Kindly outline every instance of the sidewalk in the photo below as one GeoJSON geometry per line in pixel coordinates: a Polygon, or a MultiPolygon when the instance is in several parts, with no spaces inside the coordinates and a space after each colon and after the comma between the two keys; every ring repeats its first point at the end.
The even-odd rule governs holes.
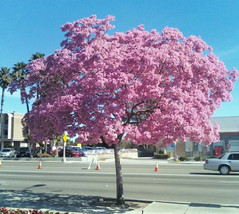
{"type": "Polygon", "coordinates": [[[238,214],[239,212],[239,205],[230,205],[210,204],[190,203],[170,202],[153,202],[147,206],[143,209],[142,209],[126,212],[126,214],[178,214],[238,214]]]}
{"type": "MultiPolygon", "coordinates": [[[[87,205],[77,209],[75,208],[76,204],[73,205],[72,209],[68,206],[68,210],[62,211],[49,209],[38,207],[38,209],[44,212],[45,211],[56,213],[58,212],[62,213],[77,214],[92,214],[96,213],[109,214],[162,214],[239,214],[239,205],[231,205],[209,204],[192,203],[174,202],[153,202],[143,208],[138,208],[134,210],[129,210],[126,208],[122,208],[107,207],[101,206],[91,207],[87,207],[87,205]],[[80,210],[85,210],[81,213],[80,210]]],[[[8,207],[8,210],[16,210],[19,208],[8,207]]],[[[34,208],[20,208],[20,210],[29,210],[34,208]]]]}

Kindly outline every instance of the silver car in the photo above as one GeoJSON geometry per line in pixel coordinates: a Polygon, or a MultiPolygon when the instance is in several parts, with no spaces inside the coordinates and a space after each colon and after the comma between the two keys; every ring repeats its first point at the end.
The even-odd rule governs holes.
{"type": "Polygon", "coordinates": [[[0,153],[0,157],[14,157],[15,155],[15,150],[11,148],[4,148],[0,153]]]}
{"type": "Polygon", "coordinates": [[[219,174],[225,175],[229,174],[231,171],[235,172],[239,172],[239,152],[228,152],[218,157],[220,158],[215,158],[207,159],[204,164],[204,169],[207,170],[211,170],[218,171],[221,173],[219,174]]]}

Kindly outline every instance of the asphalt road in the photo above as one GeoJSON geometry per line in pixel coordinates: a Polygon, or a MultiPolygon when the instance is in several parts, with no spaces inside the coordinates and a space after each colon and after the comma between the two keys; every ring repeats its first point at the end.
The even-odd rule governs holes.
{"type": "MultiPolygon", "coordinates": [[[[36,169],[40,162],[24,161],[12,161],[6,162],[2,161],[3,166],[0,169],[0,205],[3,206],[5,201],[17,205],[21,202],[30,204],[41,201],[49,202],[57,204],[62,200],[68,203],[73,203],[73,198],[69,199],[73,195],[75,200],[87,199],[81,203],[87,202],[89,198],[96,197],[116,197],[115,176],[114,162],[100,162],[101,170],[95,170],[95,163],[88,170],[89,162],[68,163],[56,162],[42,162],[42,169],[36,169]],[[52,198],[58,198],[56,201],[52,198]]],[[[143,160],[139,161],[129,160],[123,160],[122,165],[124,189],[124,195],[126,199],[136,199],[158,201],[170,201],[200,203],[229,204],[238,205],[239,191],[239,174],[235,173],[225,176],[220,175],[218,172],[206,171],[202,168],[202,164],[175,164],[159,163],[159,172],[154,172],[155,160],[143,160]]]]}

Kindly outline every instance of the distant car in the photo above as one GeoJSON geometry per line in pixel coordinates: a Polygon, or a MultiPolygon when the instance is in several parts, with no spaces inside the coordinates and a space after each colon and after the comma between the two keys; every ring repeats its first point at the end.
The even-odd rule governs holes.
{"type": "Polygon", "coordinates": [[[20,147],[19,150],[17,150],[16,156],[19,157],[32,157],[31,151],[30,148],[26,147],[20,147]]]}
{"type": "MultiPolygon", "coordinates": [[[[48,152],[50,154],[55,155],[56,153],[56,147],[51,147],[48,152]]],[[[58,147],[58,154],[60,152],[62,148],[60,147],[58,147]]]]}
{"type": "Polygon", "coordinates": [[[14,157],[15,155],[15,150],[11,148],[5,148],[0,152],[0,156],[3,157],[14,157]]]}
{"type": "MultiPolygon", "coordinates": [[[[77,148],[71,147],[70,148],[66,148],[65,152],[65,156],[68,157],[80,157],[84,156],[84,152],[81,150],[77,148]]],[[[63,155],[63,148],[59,153],[59,157],[62,157],[63,155]]]]}
{"type": "Polygon", "coordinates": [[[83,146],[83,149],[86,150],[94,150],[94,147],[88,146],[83,146]]]}
{"type": "Polygon", "coordinates": [[[221,173],[219,174],[225,175],[229,174],[231,171],[234,172],[239,172],[239,152],[228,152],[218,157],[220,158],[213,158],[205,160],[204,166],[203,166],[205,170],[209,170],[218,171],[221,173]]]}
{"type": "Polygon", "coordinates": [[[85,154],[86,150],[84,148],[74,147],[70,149],[74,150],[72,151],[76,151],[82,154],[83,158],[84,157],[87,155],[85,154]]]}
{"type": "Polygon", "coordinates": [[[107,148],[103,147],[96,147],[93,149],[98,150],[105,150],[107,148]]]}

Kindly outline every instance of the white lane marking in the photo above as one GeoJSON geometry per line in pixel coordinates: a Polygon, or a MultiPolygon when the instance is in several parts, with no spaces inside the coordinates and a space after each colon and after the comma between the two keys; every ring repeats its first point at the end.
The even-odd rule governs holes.
{"type": "MultiPolygon", "coordinates": [[[[26,178],[26,175],[22,174],[16,174],[18,175],[14,174],[4,174],[6,175],[0,174],[0,178],[1,176],[12,177],[17,177],[15,176],[19,177],[23,177],[26,178]]],[[[35,174],[31,174],[33,175],[27,175],[27,177],[32,177],[43,178],[46,176],[35,174]]],[[[0,183],[1,185],[1,181],[0,183]]]]}

